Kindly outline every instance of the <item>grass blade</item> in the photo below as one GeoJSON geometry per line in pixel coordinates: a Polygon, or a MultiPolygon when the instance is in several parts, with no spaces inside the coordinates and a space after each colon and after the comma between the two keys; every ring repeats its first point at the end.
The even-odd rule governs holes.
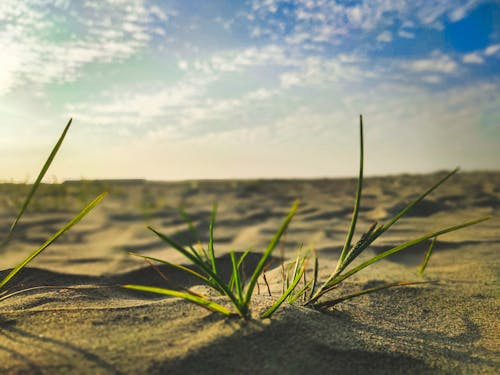
{"type": "MultiPolygon", "coordinates": [[[[246,250],[241,256],[237,263],[237,266],[238,270],[239,270],[245,259],[250,252],[249,250],[246,250]]],[[[233,290],[235,281],[234,279],[234,275],[232,273],[229,281],[228,286],[230,290],[233,290]]],[[[241,281],[242,289],[244,288],[244,275],[242,279],[240,276],[241,281]]]]}
{"type": "Polygon", "coordinates": [[[241,279],[238,267],[238,264],[234,251],[230,251],[230,255],[232,266],[232,278],[234,281],[234,288],[236,289],[237,297],[238,295],[238,299],[241,303],[243,300],[243,293],[241,279]]]}
{"type": "Polygon", "coordinates": [[[210,220],[209,229],[209,255],[212,266],[213,273],[217,273],[215,258],[214,245],[214,225],[216,217],[217,209],[217,204],[214,204],[210,220]]]}
{"type": "Polygon", "coordinates": [[[148,225],[148,229],[158,236],[160,239],[172,247],[183,255],[194,264],[202,271],[206,273],[206,267],[203,261],[193,248],[191,248],[192,252],[188,251],[181,245],[166,235],[157,231],[148,225]]]}
{"type": "Polygon", "coordinates": [[[270,255],[277,245],[281,237],[286,230],[289,224],[296,212],[299,204],[299,200],[296,200],[293,205],[288,214],[268,246],[264,252],[260,260],[253,273],[248,285],[246,295],[244,300],[244,304],[248,305],[251,299],[252,294],[258,279],[264,268],[270,255]]]}
{"type": "Polygon", "coordinates": [[[426,268],[432,254],[433,249],[435,244],[437,240],[437,237],[434,237],[426,253],[424,260],[419,269],[419,273],[422,274],[423,274],[426,268]]]}
{"type": "Polygon", "coordinates": [[[158,294],[167,295],[184,299],[195,303],[212,311],[218,312],[223,314],[227,316],[234,315],[232,311],[219,304],[199,296],[190,293],[177,291],[169,289],[139,285],[130,285],[123,285],[123,287],[128,289],[158,294]]]}
{"type": "Polygon", "coordinates": [[[362,116],[360,114],[360,153],[359,168],[359,172],[355,202],[351,222],[346,239],[345,243],[338,261],[337,267],[340,267],[346,257],[347,253],[351,246],[352,238],[354,234],[358,216],[361,198],[363,181],[364,154],[363,126],[362,116]]]}
{"type": "Polygon", "coordinates": [[[302,266],[300,270],[296,275],[293,281],[287,289],[284,294],[282,294],[280,298],[265,312],[261,315],[262,319],[270,317],[282,304],[290,295],[294,290],[301,279],[305,270],[302,266]]]}
{"type": "Polygon", "coordinates": [[[194,225],[192,220],[183,207],[179,207],[178,210],[179,213],[188,226],[189,229],[193,235],[196,242],[200,242],[200,238],[199,234],[194,225]]]}
{"type": "Polygon", "coordinates": [[[20,211],[17,216],[10,228],[5,238],[2,243],[2,246],[5,246],[9,241],[18,223],[25,212],[32,198],[39,187],[41,182],[54,159],[63,142],[64,139],[72,123],[72,119],[70,119],[45,163],[42,168],[23,204],[20,211]]]}
{"type": "Polygon", "coordinates": [[[171,263],[167,261],[161,259],[143,255],[137,253],[129,252],[129,254],[134,256],[143,258],[162,263],[172,267],[176,268],[192,275],[207,283],[209,282],[209,279],[197,272],[189,268],[182,265],[171,263]]]}
{"type": "Polygon", "coordinates": [[[366,289],[334,299],[319,303],[314,306],[320,309],[324,308],[328,308],[345,301],[362,295],[371,293],[390,288],[404,286],[415,285],[422,284],[430,282],[413,282],[403,281],[401,282],[391,283],[376,287],[366,289]]]}
{"type": "Polygon", "coordinates": [[[0,288],[2,287],[24,267],[37,256],[55,241],[63,234],[76,224],[96,206],[104,197],[107,193],[103,193],[100,195],[91,202],[63,227],[51,237],[36,250],[32,253],[11,271],[0,283],[0,288]]]}
{"type": "Polygon", "coordinates": [[[417,204],[423,200],[429,194],[436,189],[451,177],[459,171],[459,168],[457,167],[423,193],[410,203],[397,214],[387,223],[383,225],[381,233],[379,235],[386,231],[396,222],[417,204]]]}
{"type": "MultiPolygon", "coordinates": [[[[364,262],[340,276],[333,280],[329,285],[335,285],[372,264],[390,255],[403,250],[409,247],[420,243],[431,238],[436,237],[443,234],[451,232],[471,226],[487,220],[491,219],[491,216],[478,219],[442,229],[423,236],[400,245],[386,251],[364,262]]],[[[320,297],[315,297],[316,299],[320,297]]]]}
{"type": "Polygon", "coordinates": [[[319,265],[319,260],[316,254],[314,252],[314,265],[313,274],[312,285],[310,295],[312,297],[314,295],[317,284],[318,279],[319,265]]]}

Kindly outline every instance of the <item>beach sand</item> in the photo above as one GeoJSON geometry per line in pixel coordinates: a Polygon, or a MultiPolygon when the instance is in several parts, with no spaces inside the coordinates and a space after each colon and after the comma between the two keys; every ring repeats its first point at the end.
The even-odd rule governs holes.
{"type": "MultiPolygon", "coordinates": [[[[286,259],[294,258],[298,245],[315,249],[320,259],[320,276],[324,280],[333,269],[349,225],[356,185],[356,179],[161,182],[129,181],[74,182],[43,187],[1,257],[2,275],[70,219],[81,207],[104,189],[110,192],[102,204],[11,281],[10,291],[37,286],[47,286],[0,302],[0,373],[11,374],[188,374],[348,374],[492,374],[500,372],[499,349],[499,291],[498,286],[500,238],[500,172],[466,172],[454,176],[375,242],[362,259],[433,230],[491,214],[495,217],[489,221],[439,238],[425,275],[416,273],[429,243],[405,250],[364,270],[330,293],[333,297],[383,283],[401,281],[427,281],[431,283],[389,289],[346,301],[325,313],[287,304],[270,319],[245,321],[216,314],[182,300],[130,291],[119,287],[125,283],[165,286],[166,282],[145,262],[126,253],[132,251],[176,262],[185,261],[145,228],[148,224],[186,243],[193,239],[177,208],[182,207],[191,216],[203,242],[207,241],[211,205],[218,201],[219,207],[215,230],[216,250],[222,269],[231,267],[227,251],[254,251],[248,262],[255,263],[297,197],[302,203],[290,226],[282,250],[286,259]]],[[[356,238],[375,221],[383,222],[445,174],[439,173],[427,175],[406,175],[366,178],[356,238]]],[[[273,294],[270,298],[262,281],[252,307],[256,315],[272,304],[281,290],[280,249],[275,250],[273,268],[267,272],[273,294]]],[[[26,188],[19,185],[1,184],[0,230],[6,233],[26,188]]],[[[170,282],[208,293],[189,278],[170,268],[161,266],[170,282]]],[[[228,304],[224,298],[213,296],[215,301],[228,304]]]]}

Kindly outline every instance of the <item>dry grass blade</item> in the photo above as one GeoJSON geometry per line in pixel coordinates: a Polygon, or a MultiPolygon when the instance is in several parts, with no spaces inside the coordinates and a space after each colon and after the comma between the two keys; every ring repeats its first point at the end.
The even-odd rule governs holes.
{"type": "Polygon", "coordinates": [[[431,283],[429,282],[419,282],[401,281],[403,282],[398,282],[386,284],[376,287],[366,289],[353,293],[342,296],[338,298],[315,304],[314,307],[319,309],[323,309],[327,308],[332,307],[337,304],[353,298],[372,293],[386,289],[403,286],[417,285],[420,284],[431,283]]]}

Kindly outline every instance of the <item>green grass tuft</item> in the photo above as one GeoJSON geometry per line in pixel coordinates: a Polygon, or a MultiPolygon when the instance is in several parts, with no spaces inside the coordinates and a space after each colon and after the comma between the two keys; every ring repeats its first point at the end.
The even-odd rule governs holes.
{"type": "MultiPolygon", "coordinates": [[[[187,291],[181,291],[141,285],[124,285],[123,287],[130,289],[168,295],[182,298],[214,311],[228,316],[235,315],[245,319],[251,318],[251,312],[250,308],[252,296],[258,280],[264,270],[269,258],[287,229],[298,207],[299,202],[295,201],[288,214],[263,253],[248,282],[246,283],[241,271],[241,267],[249,251],[244,252],[238,260],[235,252],[230,252],[230,256],[232,267],[231,275],[229,280],[224,280],[217,265],[214,247],[214,228],[217,208],[215,204],[212,212],[209,229],[209,241],[207,250],[196,251],[193,247],[186,248],[178,243],[168,236],[150,227],[148,228],[167,244],[183,255],[193,265],[194,270],[181,265],[177,265],[158,259],[135,254],[133,255],[167,264],[196,277],[204,284],[210,287],[222,295],[227,297],[233,307],[232,311],[206,297],[187,291]]],[[[300,277],[296,277],[293,284],[261,317],[270,317],[290,294],[297,284],[305,270],[301,270],[300,277]]],[[[193,227],[191,221],[187,220],[188,226],[193,227]]]]}
{"type": "Polygon", "coordinates": [[[454,169],[411,202],[385,224],[374,223],[366,233],[362,234],[359,240],[353,246],[352,241],[355,231],[362,196],[364,151],[363,132],[363,123],[362,116],[360,116],[360,156],[359,173],[356,196],[352,218],[346,238],[345,244],[340,253],[335,269],[316,291],[315,287],[318,282],[318,267],[316,262],[313,278],[313,286],[305,304],[307,306],[318,308],[330,307],[339,302],[361,295],[392,287],[406,285],[412,285],[419,282],[401,282],[389,284],[381,287],[373,288],[342,297],[320,302],[319,300],[329,292],[338,287],[340,283],[367,267],[391,255],[432,238],[434,239],[427,253],[423,264],[420,269],[420,273],[423,273],[431,255],[435,240],[437,236],[478,224],[492,218],[488,216],[437,230],[401,244],[371,258],[354,267],[348,269],[351,264],[361,254],[380,236],[384,233],[415,206],[457,172],[458,168],[454,169]]]}

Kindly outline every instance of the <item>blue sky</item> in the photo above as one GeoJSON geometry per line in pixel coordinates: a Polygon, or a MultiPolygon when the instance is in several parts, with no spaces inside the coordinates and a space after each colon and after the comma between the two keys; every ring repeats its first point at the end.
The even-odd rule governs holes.
{"type": "Polygon", "coordinates": [[[3,50],[0,60],[0,155],[5,161],[0,168],[0,180],[33,178],[69,117],[74,117],[74,125],[51,172],[51,178],[141,178],[158,179],[310,177],[348,176],[356,174],[358,139],[358,114],[365,115],[366,174],[421,173],[461,166],[465,169],[498,169],[500,154],[500,8],[498,2],[449,0],[430,1],[352,0],[147,1],[129,0],[73,1],[60,0],[2,0],[0,7],[0,44],[3,50]]]}

